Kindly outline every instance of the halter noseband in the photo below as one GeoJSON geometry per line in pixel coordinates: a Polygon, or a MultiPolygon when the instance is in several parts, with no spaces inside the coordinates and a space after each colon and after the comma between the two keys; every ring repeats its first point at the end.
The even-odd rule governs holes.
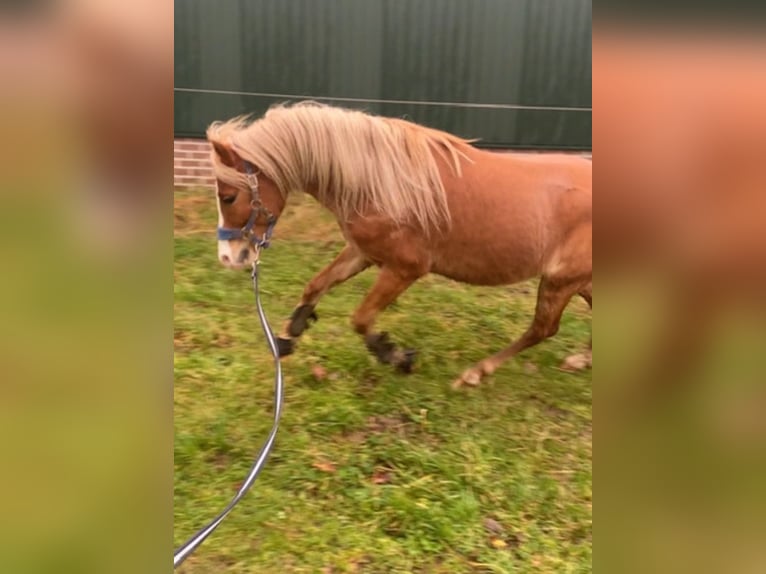
{"type": "Polygon", "coordinates": [[[217,228],[217,239],[224,240],[246,239],[255,249],[266,248],[268,247],[276,222],[276,218],[270,210],[264,206],[261,200],[259,192],[259,186],[257,177],[258,173],[249,162],[245,162],[246,177],[250,187],[251,199],[250,203],[251,209],[250,215],[246,224],[241,229],[220,227],[217,228]],[[258,217],[262,212],[267,218],[267,227],[262,237],[256,236],[252,231],[258,217]]]}

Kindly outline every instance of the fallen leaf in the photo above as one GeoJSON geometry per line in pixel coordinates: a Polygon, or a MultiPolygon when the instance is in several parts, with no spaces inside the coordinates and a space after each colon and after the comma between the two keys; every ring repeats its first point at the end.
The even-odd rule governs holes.
{"type": "Polygon", "coordinates": [[[311,367],[311,372],[314,378],[319,381],[324,380],[327,376],[327,370],[323,367],[319,365],[315,365],[311,367]]]}
{"type": "Polygon", "coordinates": [[[372,480],[373,484],[390,484],[392,475],[387,469],[377,469],[372,476],[372,480]]]}
{"type": "Polygon", "coordinates": [[[404,426],[401,416],[370,416],[367,420],[367,428],[372,431],[381,431],[385,432],[391,430],[395,430],[404,426]]]}
{"type": "Polygon", "coordinates": [[[507,543],[504,540],[495,538],[491,540],[491,544],[494,548],[499,549],[504,549],[507,547],[507,543]]]}
{"type": "Polygon", "coordinates": [[[330,473],[335,473],[337,470],[336,466],[333,463],[325,461],[317,461],[312,464],[313,467],[323,472],[330,473]]]}
{"type": "Polygon", "coordinates": [[[497,534],[502,533],[504,529],[500,523],[495,520],[491,518],[486,518],[483,523],[485,528],[490,532],[497,534]]]}

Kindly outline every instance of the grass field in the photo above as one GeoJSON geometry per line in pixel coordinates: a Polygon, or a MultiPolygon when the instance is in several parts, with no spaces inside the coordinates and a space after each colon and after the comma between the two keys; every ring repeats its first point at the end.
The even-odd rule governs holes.
{"type": "MultiPolygon", "coordinates": [[[[530,322],[534,301],[534,283],[502,288],[474,288],[431,276],[419,282],[381,317],[378,325],[397,342],[420,351],[416,371],[407,377],[375,362],[350,327],[349,316],[375,278],[375,270],[369,270],[326,296],[318,306],[319,322],[303,335],[296,354],[284,360],[285,408],[274,452],[255,486],[225,522],[180,569],[187,574],[218,573],[498,573],[591,572],[592,531],[591,372],[572,374],[556,369],[562,358],[588,344],[591,314],[580,300],[570,303],[557,337],[518,356],[476,389],[451,390],[450,383],[463,369],[519,336],[530,322]]],[[[177,546],[221,510],[237,490],[272,424],[273,370],[254,307],[248,273],[226,271],[217,262],[214,232],[216,213],[211,192],[183,191],[175,194],[175,541],[177,546]]],[[[296,197],[278,225],[273,246],[264,254],[261,270],[264,307],[276,331],[294,307],[306,282],[338,252],[343,244],[331,218],[306,198],[296,197]]]]}

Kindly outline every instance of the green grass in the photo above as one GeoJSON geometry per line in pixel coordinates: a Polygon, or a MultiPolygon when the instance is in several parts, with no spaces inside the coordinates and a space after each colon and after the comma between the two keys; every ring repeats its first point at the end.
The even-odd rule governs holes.
{"type": "MultiPolygon", "coordinates": [[[[557,337],[513,359],[478,388],[450,389],[450,383],[467,366],[504,346],[528,326],[534,303],[534,283],[504,288],[475,288],[430,276],[416,284],[379,318],[379,329],[389,331],[396,342],[420,350],[416,372],[406,377],[376,363],[350,328],[349,316],[375,278],[371,269],[328,294],[318,305],[319,322],[303,335],[296,353],[284,361],[285,409],[274,451],[251,491],[229,517],[182,567],[184,573],[457,573],[590,572],[592,535],[591,373],[570,374],[555,368],[567,354],[580,350],[590,337],[590,313],[580,300],[569,305],[557,337]],[[317,366],[326,370],[326,377],[315,377],[317,366]]],[[[272,364],[255,311],[248,273],[221,269],[216,259],[214,202],[209,192],[177,192],[175,255],[175,522],[174,543],[179,545],[225,506],[243,480],[271,425],[273,390],[272,364]]],[[[280,221],[274,246],[264,253],[261,271],[264,307],[276,331],[291,312],[308,280],[343,247],[330,218],[306,198],[295,203],[280,221]]]]}

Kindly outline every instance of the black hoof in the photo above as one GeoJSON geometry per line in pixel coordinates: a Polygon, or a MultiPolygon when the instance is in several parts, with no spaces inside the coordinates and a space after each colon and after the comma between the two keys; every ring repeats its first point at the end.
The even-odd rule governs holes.
{"type": "Polygon", "coordinates": [[[417,355],[417,351],[413,349],[407,349],[403,351],[403,356],[398,362],[396,366],[399,371],[405,374],[409,374],[412,373],[413,368],[417,355]]]}
{"type": "Polygon", "coordinates": [[[293,353],[295,347],[293,339],[288,339],[277,337],[276,340],[278,351],[280,357],[285,357],[293,353]]]}
{"type": "Polygon", "coordinates": [[[305,304],[296,308],[293,312],[290,318],[290,324],[288,328],[288,332],[291,337],[299,337],[304,331],[310,327],[310,321],[315,322],[319,319],[312,305],[305,304]]]}

